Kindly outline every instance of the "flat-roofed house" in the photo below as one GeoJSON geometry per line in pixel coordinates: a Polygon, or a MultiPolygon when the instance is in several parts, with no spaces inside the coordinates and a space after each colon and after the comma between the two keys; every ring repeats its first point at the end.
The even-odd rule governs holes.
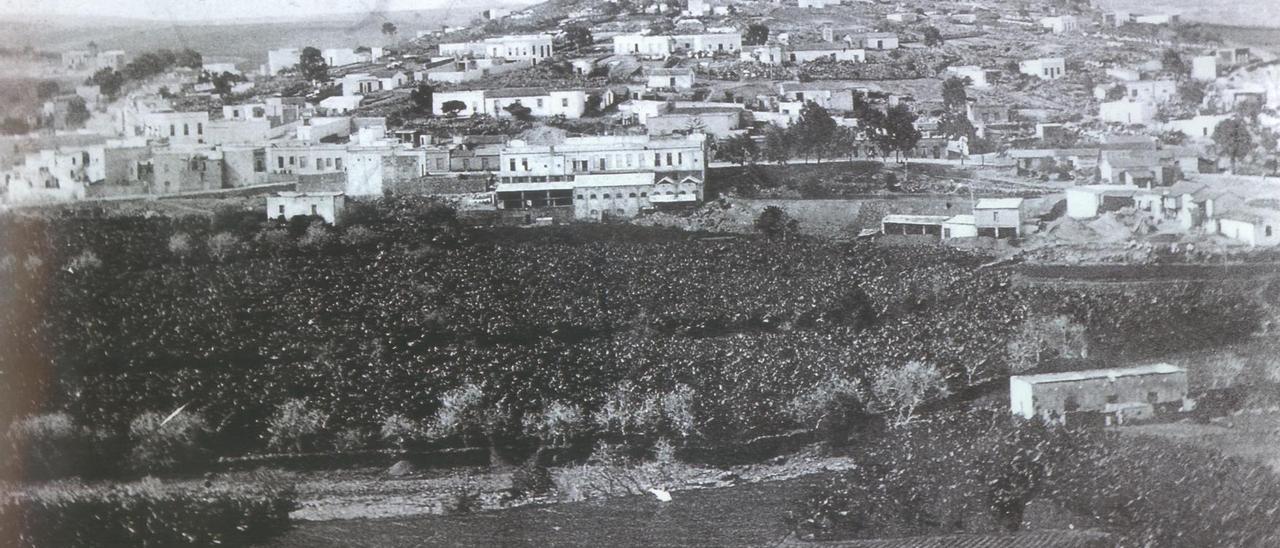
{"type": "Polygon", "coordinates": [[[1072,218],[1085,219],[1096,217],[1100,212],[1113,211],[1123,208],[1135,206],[1135,196],[1141,191],[1137,187],[1126,185],[1085,185],[1066,189],[1067,215],[1072,218]]]}
{"type": "Polygon", "coordinates": [[[1273,246],[1280,245],[1280,210],[1270,208],[1249,206],[1237,206],[1217,213],[1216,219],[1218,227],[1218,233],[1253,246],[1273,246]]]}
{"type": "Polygon", "coordinates": [[[1065,60],[1059,56],[1054,58],[1041,58],[1024,60],[1019,63],[1019,72],[1045,80],[1054,80],[1065,76],[1065,60]]]}
{"type": "Polygon", "coordinates": [[[977,236],[977,232],[976,223],[974,215],[954,215],[942,223],[942,239],[970,238],[977,236]]]}
{"type": "Polygon", "coordinates": [[[676,67],[677,68],[658,68],[650,69],[647,73],[647,88],[652,89],[687,89],[692,88],[694,81],[694,75],[692,69],[676,67]]]}
{"type": "Polygon", "coordinates": [[[341,192],[281,192],[274,196],[267,197],[267,219],[282,219],[287,220],[297,216],[309,216],[320,217],[330,224],[336,224],[341,220],[345,207],[345,194],[341,192]]]}
{"type": "Polygon", "coordinates": [[[889,214],[882,219],[881,233],[887,235],[909,235],[928,236],[942,238],[942,225],[949,220],[951,216],[943,215],[915,215],[889,214]]]}
{"type": "Polygon", "coordinates": [[[1027,419],[1038,417],[1049,422],[1073,422],[1084,415],[1103,416],[1106,423],[1124,423],[1127,419],[1148,418],[1161,413],[1178,411],[1190,408],[1193,404],[1187,399],[1188,387],[1186,370],[1166,363],[1143,366],[1014,376],[1010,377],[1010,400],[1012,414],[1027,419]]]}
{"type": "Polygon", "coordinates": [[[1021,210],[1024,200],[1020,198],[984,198],[977,201],[973,208],[973,213],[978,236],[1002,239],[1007,238],[1016,238],[1021,235],[1022,215],[1021,210]]]}

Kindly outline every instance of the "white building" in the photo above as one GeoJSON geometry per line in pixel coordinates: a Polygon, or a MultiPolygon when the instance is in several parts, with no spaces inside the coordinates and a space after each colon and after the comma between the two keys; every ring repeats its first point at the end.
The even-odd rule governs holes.
{"type": "Polygon", "coordinates": [[[826,7],[841,4],[840,0],[798,0],[798,7],[806,9],[821,9],[826,7]]]}
{"type": "Polygon", "coordinates": [[[768,64],[777,64],[781,63],[785,60],[783,46],[775,44],[768,44],[770,45],[745,46],[740,53],[739,60],[746,62],[758,62],[768,64]]]}
{"type": "Polygon", "coordinates": [[[205,127],[209,122],[209,115],[207,111],[193,112],[184,112],[162,111],[143,114],[143,135],[150,138],[159,139],[165,139],[171,144],[204,144],[205,127]]]}
{"type": "Polygon", "coordinates": [[[1157,110],[1156,106],[1150,102],[1128,99],[1123,99],[1115,101],[1105,102],[1100,104],[1099,118],[1105,122],[1130,125],[1137,124],[1145,125],[1149,124],[1154,120],[1157,110]]]}
{"type": "Polygon", "coordinates": [[[942,225],[942,239],[968,238],[977,237],[978,233],[974,215],[956,215],[944,221],[942,225]]]}
{"type": "Polygon", "coordinates": [[[1123,422],[1126,417],[1148,418],[1160,411],[1177,411],[1189,408],[1187,375],[1184,369],[1168,364],[1157,364],[1149,366],[1010,376],[1010,392],[1011,410],[1014,415],[1028,419],[1039,417],[1049,421],[1060,422],[1077,413],[1094,413],[1107,416],[1107,422],[1123,422]]]}
{"type": "Polygon", "coordinates": [[[600,96],[600,107],[604,108],[613,102],[611,91],[590,92],[583,90],[549,90],[545,88],[504,88],[488,90],[467,90],[438,92],[433,97],[433,111],[438,115],[445,115],[444,104],[456,100],[466,107],[454,115],[461,116],[471,116],[477,114],[486,114],[498,117],[512,116],[508,108],[516,103],[530,109],[530,115],[541,117],[561,116],[572,119],[581,118],[586,111],[588,97],[594,94],[600,96]]]}
{"type": "Polygon", "coordinates": [[[1109,92],[1117,86],[1123,88],[1125,92],[1124,98],[1131,100],[1159,104],[1172,102],[1177,100],[1177,82],[1173,80],[1149,80],[1129,81],[1113,84],[1103,84],[1096,86],[1093,91],[1096,99],[1104,100],[1109,92]]]}
{"type": "Polygon", "coordinates": [[[1068,188],[1066,192],[1067,214],[1070,218],[1087,219],[1097,217],[1100,213],[1134,205],[1134,197],[1140,191],[1137,187],[1129,185],[1112,185],[1085,185],[1068,188]]]}
{"type": "Polygon", "coordinates": [[[989,87],[990,83],[988,79],[988,71],[977,65],[966,65],[964,66],[948,66],[945,70],[946,74],[964,79],[968,79],[971,86],[980,89],[989,87]]]}
{"type": "Polygon", "coordinates": [[[977,201],[973,208],[974,223],[979,236],[998,238],[1018,238],[1022,232],[1021,226],[1022,222],[1021,211],[1024,200],[1020,198],[984,198],[977,201]]]}
{"type": "Polygon", "coordinates": [[[1194,80],[1203,81],[1214,81],[1217,77],[1217,57],[1213,55],[1206,55],[1202,56],[1197,56],[1192,58],[1191,76],[1194,80]]]}
{"type": "Polygon", "coordinates": [[[672,90],[692,88],[694,83],[694,75],[692,69],[676,67],[678,68],[657,68],[649,69],[646,75],[647,79],[646,86],[649,89],[672,89],[672,90]]]}
{"type": "Polygon", "coordinates": [[[1177,131],[1182,133],[1192,140],[1205,141],[1211,140],[1213,132],[1221,122],[1232,116],[1225,114],[1217,115],[1199,115],[1185,119],[1171,120],[1161,125],[1161,131],[1177,131]]]}
{"type": "Polygon", "coordinates": [[[866,49],[852,48],[840,43],[821,43],[819,44],[809,44],[790,47],[786,49],[787,60],[794,63],[802,63],[820,60],[842,61],[862,63],[866,61],[866,49]]]}
{"type": "Polygon", "coordinates": [[[505,183],[522,183],[557,182],[571,180],[579,174],[646,171],[675,176],[690,174],[704,181],[706,168],[705,135],[696,134],[688,136],[662,138],[643,136],[607,136],[571,137],[556,145],[534,145],[519,141],[511,141],[501,154],[499,181],[505,183]]]}
{"type": "Polygon", "coordinates": [[[654,36],[639,34],[622,34],[613,37],[613,50],[615,55],[634,55],[645,58],[665,58],[673,51],[674,41],[671,36],[654,36]]]}
{"type": "Polygon", "coordinates": [[[266,208],[268,219],[280,219],[287,220],[297,216],[310,216],[323,218],[327,223],[336,225],[342,218],[345,207],[345,195],[341,192],[281,192],[274,196],[268,196],[266,208]]]}
{"type": "Polygon", "coordinates": [[[324,112],[326,116],[342,115],[350,113],[358,108],[363,98],[362,96],[345,96],[339,96],[329,97],[321,101],[318,105],[324,112]]]}
{"type": "Polygon", "coordinates": [[[1060,15],[1041,18],[1039,22],[1041,27],[1048,29],[1055,34],[1061,34],[1073,32],[1080,28],[1079,20],[1075,16],[1069,15],[1060,15]]]}
{"type": "Polygon", "coordinates": [[[340,82],[343,96],[360,96],[379,91],[396,89],[405,86],[411,81],[409,76],[404,72],[395,70],[378,70],[368,73],[356,73],[343,76],[340,82]]]}
{"type": "Polygon", "coordinates": [[[1230,238],[1246,243],[1252,246],[1273,246],[1280,245],[1280,212],[1274,209],[1261,207],[1240,206],[1218,213],[1217,217],[1218,233],[1230,238]]]}
{"type": "Polygon", "coordinates": [[[1065,76],[1065,59],[1060,58],[1044,58],[1024,60],[1019,63],[1019,71],[1023,74],[1034,76],[1044,80],[1054,80],[1065,76]]]}
{"type": "Polygon", "coordinates": [[[440,54],[444,56],[518,60],[528,61],[535,64],[552,56],[554,52],[553,37],[548,34],[531,34],[529,35],[513,35],[491,38],[475,42],[442,43],[438,45],[440,54]]]}

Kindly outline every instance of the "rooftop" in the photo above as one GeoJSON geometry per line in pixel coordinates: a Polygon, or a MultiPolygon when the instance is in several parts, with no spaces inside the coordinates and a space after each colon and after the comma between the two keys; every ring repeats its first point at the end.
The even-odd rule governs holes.
{"type": "Polygon", "coordinates": [[[507,88],[484,90],[484,96],[487,98],[508,98],[521,97],[544,96],[549,94],[546,88],[540,87],[522,87],[520,88],[507,88]]]}
{"type": "Polygon", "coordinates": [[[1166,363],[1122,368],[1114,368],[1074,371],[1033,375],[1014,375],[1011,379],[1033,384],[1037,384],[1061,382],[1072,382],[1107,378],[1112,379],[1120,377],[1185,373],[1185,369],[1166,363]]]}
{"type": "Polygon", "coordinates": [[[945,215],[915,215],[891,214],[886,216],[882,219],[882,223],[916,224],[939,225],[947,221],[949,217],[945,215]]]}
{"type": "Polygon", "coordinates": [[[956,215],[946,220],[943,224],[957,224],[972,225],[976,224],[976,219],[974,215],[963,214],[961,215],[956,215]]]}
{"type": "Polygon", "coordinates": [[[984,198],[978,200],[972,209],[1015,209],[1020,208],[1023,203],[1023,198],[984,198]]]}

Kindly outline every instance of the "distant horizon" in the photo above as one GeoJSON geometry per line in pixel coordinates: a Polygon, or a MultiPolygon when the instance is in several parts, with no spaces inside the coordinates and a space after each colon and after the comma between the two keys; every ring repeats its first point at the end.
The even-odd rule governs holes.
{"type": "Polygon", "coordinates": [[[266,3],[256,0],[219,0],[215,3],[211,0],[108,0],[99,3],[82,0],[0,0],[0,23],[8,18],[19,19],[34,19],[54,17],[97,18],[155,23],[194,24],[251,22],[269,20],[302,20],[334,16],[383,15],[406,12],[454,9],[477,12],[492,6],[526,6],[538,3],[543,0],[499,0],[462,3],[457,0],[290,0],[286,2],[266,3]]]}

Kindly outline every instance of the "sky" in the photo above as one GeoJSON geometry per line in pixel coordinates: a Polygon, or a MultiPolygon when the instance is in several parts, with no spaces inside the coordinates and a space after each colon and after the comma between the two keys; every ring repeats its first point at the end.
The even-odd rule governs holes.
{"type": "Polygon", "coordinates": [[[530,4],[537,0],[504,0],[500,2],[477,2],[473,0],[0,0],[0,16],[16,14],[32,15],[51,14],[86,16],[103,16],[173,21],[202,21],[288,17],[293,16],[301,17],[338,13],[359,13],[446,8],[456,7],[468,10],[476,10],[479,4],[530,4]]]}

